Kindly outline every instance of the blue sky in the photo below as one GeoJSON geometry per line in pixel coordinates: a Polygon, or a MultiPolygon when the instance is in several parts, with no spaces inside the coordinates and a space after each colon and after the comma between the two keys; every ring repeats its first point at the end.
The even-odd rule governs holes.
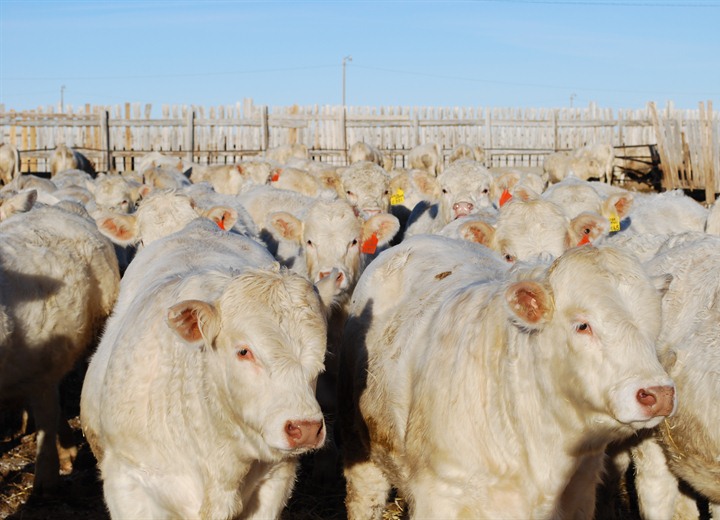
{"type": "Polygon", "coordinates": [[[342,102],[342,61],[347,55],[345,99],[348,106],[560,107],[585,106],[591,101],[608,108],[644,108],[649,100],[664,106],[670,100],[679,108],[697,108],[699,101],[712,100],[715,109],[720,108],[720,0],[562,0],[397,1],[255,2],[235,1],[116,1],[0,0],[0,103],[17,111],[59,104],[61,96],[68,105],[114,105],[126,102],[151,103],[156,111],[164,104],[210,106],[231,105],[248,98],[271,107],[290,105],[336,105],[342,102]]]}

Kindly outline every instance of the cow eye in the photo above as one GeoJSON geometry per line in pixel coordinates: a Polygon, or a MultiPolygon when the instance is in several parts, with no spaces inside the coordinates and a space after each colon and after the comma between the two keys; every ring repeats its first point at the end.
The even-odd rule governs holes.
{"type": "Polygon", "coordinates": [[[384,192],[384,195],[388,195],[389,193],[388,189],[387,191],[386,189],[384,192]]]}
{"type": "Polygon", "coordinates": [[[512,255],[508,253],[507,252],[504,256],[504,258],[507,262],[511,263],[515,261],[515,257],[512,255]]]}
{"type": "Polygon", "coordinates": [[[482,193],[485,194],[489,193],[489,189],[487,188],[486,188],[482,190],[482,193]]]}
{"type": "Polygon", "coordinates": [[[589,235],[591,231],[590,228],[585,228],[583,231],[584,234],[589,235]]]}
{"type": "Polygon", "coordinates": [[[346,192],[347,195],[352,195],[352,191],[349,190],[347,191],[346,192]]]}
{"type": "Polygon", "coordinates": [[[448,193],[447,189],[443,188],[442,191],[442,193],[446,194],[448,193]]]}
{"type": "Polygon", "coordinates": [[[358,244],[358,240],[357,239],[353,239],[353,242],[352,240],[351,246],[354,246],[358,244]]]}
{"type": "Polygon", "coordinates": [[[312,246],[313,244],[311,240],[307,240],[307,243],[306,241],[307,246],[312,246]]]}
{"type": "Polygon", "coordinates": [[[239,349],[238,349],[236,354],[239,360],[254,360],[254,356],[251,350],[245,346],[244,346],[239,349]]]}
{"type": "Polygon", "coordinates": [[[575,329],[577,333],[584,334],[592,334],[592,329],[590,325],[586,322],[582,322],[575,325],[575,329]]]}

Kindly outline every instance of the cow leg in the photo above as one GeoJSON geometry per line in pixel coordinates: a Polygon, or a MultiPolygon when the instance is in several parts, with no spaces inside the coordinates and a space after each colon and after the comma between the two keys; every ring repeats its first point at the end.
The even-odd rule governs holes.
{"type": "Polygon", "coordinates": [[[245,505],[244,512],[249,512],[247,520],[256,520],[275,518],[280,518],[281,513],[290,498],[295,482],[297,467],[298,464],[296,460],[289,460],[273,467],[270,475],[266,477],[256,490],[251,503],[245,505]]]}
{"type": "Polygon", "coordinates": [[[716,503],[710,503],[709,506],[711,517],[714,520],[720,520],[720,504],[716,503]]]}
{"type": "Polygon", "coordinates": [[[391,485],[379,467],[370,461],[363,461],[351,465],[345,468],[344,472],[346,480],[346,507],[349,520],[372,519],[381,520],[391,489],[391,485]]]}
{"type": "Polygon", "coordinates": [[[73,464],[77,456],[78,450],[75,441],[73,431],[65,418],[61,416],[59,419],[59,426],[57,444],[57,448],[59,456],[59,469],[61,474],[66,475],[71,473],[73,468],[73,464]]]}
{"type": "MultiPolygon", "coordinates": [[[[133,518],[164,519],[172,517],[170,512],[148,493],[146,486],[140,485],[135,474],[136,468],[128,467],[116,461],[109,464],[113,471],[102,471],[104,499],[111,518],[126,519],[133,518]]],[[[200,518],[198,505],[196,512],[184,511],[181,517],[190,520],[200,518]]],[[[113,458],[112,452],[106,452],[101,466],[107,467],[107,462],[113,458]]]]}
{"type": "Polygon", "coordinates": [[[33,487],[33,493],[41,496],[56,490],[59,484],[59,459],[56,441],[60,416],[59,389],[54,384],[43,391],[31,397],[30,403],[35,422],[37,447],[36,452],[35,471],[33,487]]]}
{"type": "Polygon", "coordinates": [[[672,519],[680,493],[676,477],[670,472],[662,449],[653,438],[647,438],[631,450],[636,470],[636,486],[640,511],[643,518],[657,520],[672,519]]]}
{"type": "Polygon", "coordinates": [[[594,455],[590,455],[583,458],[563,493],[561,500],[561,507],[563,516],[568,518],[592,520],[595,515],[596,491],[602,475],[604,466],[604,453],[594,455]]]}

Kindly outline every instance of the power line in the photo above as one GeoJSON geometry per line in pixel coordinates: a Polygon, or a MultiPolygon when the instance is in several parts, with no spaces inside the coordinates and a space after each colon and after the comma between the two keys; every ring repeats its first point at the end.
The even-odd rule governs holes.
{"type": "Polygon", "coordinates": [[[679,3],[675,0],[671,3],[659,2],[656,0],[648,2],[636,1],[617,1],[607,0],[603,1],[583,0],[485,0],[469,0],[476,3],[516,3],[527,4],[550,5],[567,5],[590,6],[636,7],[661,7],[686,8],[690,7],[695,8],[716,8],[720,7],[720,2],[714,1],[703,3],[679,3]]]}

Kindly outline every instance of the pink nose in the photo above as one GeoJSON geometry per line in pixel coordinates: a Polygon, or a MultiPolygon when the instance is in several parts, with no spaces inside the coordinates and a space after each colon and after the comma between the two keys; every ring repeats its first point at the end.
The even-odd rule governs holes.
{"type": "MultiPolygon", "coordinates": [[[[317,277],[317,281],[321,280],[329,276],[333,272],[329,270],[325,270],[327,271],[322,271],[318,273],[317,277]]],[[[336,286],[340,286],[344,280],[344,273],[342,272],[338,272],[335,282],[336,282],[336,286]]]]}
{"type": "Polygon", "coordinates": [[[296,448],[315,448],[320,446],[324,442],[325,436],[324,425],[323,421],[303,420],[298,421],[287,421],[285,425],[285,433],[291,447],[296,448]]]}
{"type": "Polygon", "coordinates": [[[376,215],[380,213],[380,209],[378,208],[363,208],[362,212],[363,211],[366,215],[372,216],[376,215]]]}
{"type": "Polygon", "coordinates": [[[453,205],[453,210],[456,218],[463,216],[469,215],[472,211],[474,207],[473,203],[467,202],[458,202],[453,205]]]}
{"type": "Polygon", "coordinates": [[[673,412],[674,406],[674,396],[675,390],[673,386],[655,386],[638,390],[636,397],[637,401],[648,410],[650,417],[664,416],[668,416],[673,412]]]}

